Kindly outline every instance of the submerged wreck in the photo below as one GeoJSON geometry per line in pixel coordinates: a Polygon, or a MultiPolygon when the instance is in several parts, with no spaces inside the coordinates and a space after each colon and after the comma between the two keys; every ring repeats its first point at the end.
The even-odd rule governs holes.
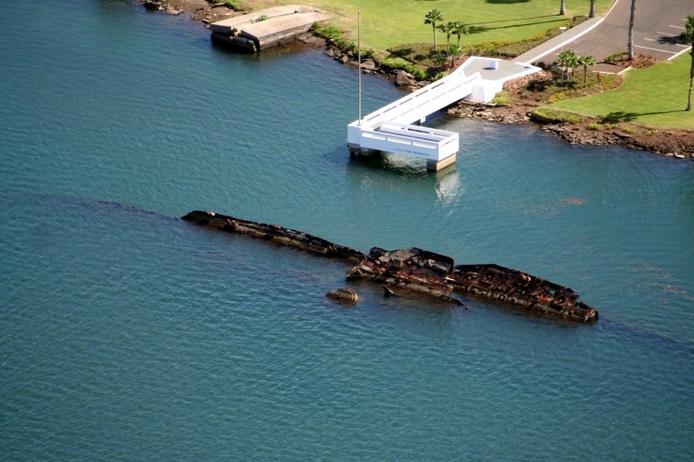
{"type": "Polygon", "coordinates": [[[455,265],[453,258],[416,248],[388,251],[374,246],[367,255],[358,251],[303,232],[273,225],[254,222],[212,212],[193,211],[181,218],[186,221],[199,225],[211,227],[228,232],[242,234],[286,246],[293,247],[320,256],[341,260],[352,265],[346,276],[348,280],[370,280],[383,285],[387,294],[393,294],[394,288],[420,293],[450,301],[459,304],[463,304],[457,295],[464,294],[514,306],[531,313],[578,322],[589,322],[598,320],[598,311],[579,300],[579,296],[571,289],[529,274],[494,264],[455,265]]]}

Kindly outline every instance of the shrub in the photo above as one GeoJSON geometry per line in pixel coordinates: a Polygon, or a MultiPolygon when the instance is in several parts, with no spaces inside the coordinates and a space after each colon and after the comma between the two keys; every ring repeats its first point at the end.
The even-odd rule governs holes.
{"type": "Polygon", "coordinates": [[[427,78],[428,74],[422,70],[412,63],[402,58],[392,58],[388,57],[381,60],[380,65],[386,70],[403,70],[409,73],[414,76],[418,80],[423,80],[427,78]]]}
{"type": "Polygon", "coordinates": [[[595,122],[591,122],[587,127],[588,129],[596,131],[601,130],[603,127],[604,126],[599,123],[595,122]]]}
{"type": "Polygon", "coordinates": [[[231,9],[235,11],[239,11],[243,10],[243,7],[240,0],[224,0],[224,4],[231,9]]]}
{"type": "Polygon", "coordinates": [[[619,52],[613,53],[606,57],[604,62],[608,64],[617,64],[622,61],[626,61],[628,58],[628,54],[626,51],[623,51],[619,52]]]}
{"type": "Polygon", "coordinates": [[[499,106],[506,106],[510,104],[510,96],[508,92],[506,91],[501,91],[493,98],[492,103],[495,104],[499,106]]]}
{"type": "Polygon", "coordinates": [[[582,117],[576,114],[570,113],[546,107],[541,107],[534,110],[530,117],[537,122],[546,124],[551,123],[579,123],[582,121],[582,117]]]}

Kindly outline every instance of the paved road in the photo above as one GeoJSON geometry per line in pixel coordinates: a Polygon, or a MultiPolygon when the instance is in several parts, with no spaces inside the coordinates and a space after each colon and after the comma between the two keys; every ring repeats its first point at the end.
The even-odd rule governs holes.
{"type": "MultiPolygon", "coordinates": [[[[687,49],[688,46],[675,43],[675,38],[683,31],[687,15],[694,15],[694,0],[637,0],[634,33],[635,53],[648,55],[660,60],[667,59],[687,49]]],[[[519,60],[526,62],[552,62],[558,53],[565,49],[571,49],[580,55],[592,55],[598,62],[615,52],[627,50],[628,28],[631,0],[617,0],[616,5],[602,22],[584,35],[567,44],[545,54],[559,43],[578,34],[570,30],[548,43],[542,45],[521,56],[519,60]]]]}

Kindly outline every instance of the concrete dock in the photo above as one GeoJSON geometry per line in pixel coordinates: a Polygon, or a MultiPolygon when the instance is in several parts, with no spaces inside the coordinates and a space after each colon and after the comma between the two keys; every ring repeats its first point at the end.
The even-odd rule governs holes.
{"type": "Polygon", "coordinates": [[[212,23],[210,27],[213,39],[222,41],[238,48],[254,52],[258,52],[264,49],[292,41],[297,35],[307,32],[314,23],[328,20],[330,16],[323,12],[312,7],[299,5],[287,5],[274,7],[212,23]]]}
{"type": "Polygon", "coordinates": [[[537,67],[526,64],[507,61],[496,58],[475,57],[473,56],[452,73],[349,124],[347,128],[347,142],[352,156],[369,155],[374,152],[389,152],[403,154],[426,160],[428,170],[437,171],[455,164],[459,145],[459,133],[426,127],[415,124],[424,122],[428,116],[463,99],[486,103],[490,102],[502,89],[505,82],[540,71],[537,67]]]}

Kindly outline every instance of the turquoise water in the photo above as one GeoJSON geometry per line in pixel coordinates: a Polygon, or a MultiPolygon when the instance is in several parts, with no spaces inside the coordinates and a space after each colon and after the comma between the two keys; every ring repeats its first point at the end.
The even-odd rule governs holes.
{"type": "MultiPolygon", "coordinates": [[[[428,176],[421,165],[397,157],[369,164],[351,163],[345,145],[345,124],[354,118],[355,73],[311,49],[244,57],[211,47],[206,31],[186,18],[147,14],[138,6],[122,1],[47,1],[0,5],[0,296],[0,452],[2,460],[692,460],[694,442],[694,164],[621,149],[571,147],[530,127],[505,126],[439,117],[433,124],[461,132],[462,149],[455,171],[428,176]],[[529,271],[572,287],[601,312],[600,322],[589,326],[568,326],[518,315],[471,299],[469,312],[426,299],[383,299],[377,287],[358,285],[362,302],[348,310],[323,298],[327,290],[344,285],[345,266],[251,240],[193,227],[174,218],[198,207],[298,228],[355,248],[419,246],[451,255],[461,262],[495,262],[529,271]]],[[[367,110],[398,97],[398,90],[379,77],[365,77],[367,110]]]]}

